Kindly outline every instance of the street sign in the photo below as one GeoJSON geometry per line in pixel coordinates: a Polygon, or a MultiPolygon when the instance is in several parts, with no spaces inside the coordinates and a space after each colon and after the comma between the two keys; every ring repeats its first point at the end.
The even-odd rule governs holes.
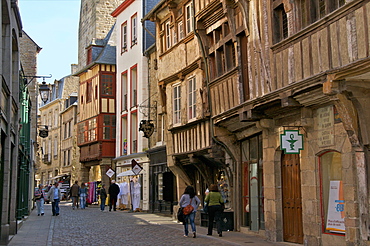
{"type": "Polygon", "coordinates": [[[133,158],[132,163],[132,170],[135,174],[136,175],[137,175],[141,172],[142,168],[133,158]]]}
{"type": "Polygon", "coordinates": [[[303,149],[303,135],[298,133],[300,132],[297,130],[286,130],[283,132],[285,133],[280,135],[280,142],[281,150],[284,150],[284,153],[287,154],[299,154],[301,149],[302,151],[303,149]]]}
{"type": "Polygon", "coordinates": [[[106,175],[110,178],[116,173],[110,168],[106,173],[106,175]]]}

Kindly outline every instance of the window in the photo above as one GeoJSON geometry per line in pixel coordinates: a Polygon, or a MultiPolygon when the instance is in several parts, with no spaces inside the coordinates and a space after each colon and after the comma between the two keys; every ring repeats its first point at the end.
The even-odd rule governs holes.
{"type": "Polygon", "coordinates": [[[181,21],[179,21],[178,26],[178,36],[179,40],[182,40],[184,37],[183,22],[181,21]]]}
{"type": "Polygon", "coordinates": [[[54,144],[53,148],[54,146],[53,150],[54,160],[58,155],[58,139],[56,135],[54,138],[54,144]]]}
{"type": "Polygon", "coordinates": [[[284,5],[282,4],[279,5],[279,6],[274,9],[274,29],[273,38],[274,43],[276,43],[288,37],[288,25],[287,16],[284,9],[284,5]]]}
{"type": "Polygon", "coordinates": [[[103,118],[103,139],[108,140],[115,139],[116,131],[116,119],[115,115],[104,115],[103,118]]]}
{"type": "Polygon", "coordinates": [[[137,153],[138,151],[138,144],[137,139],[138,133],[138,129],[137,114],[135,113],[134,112],[131,116],[131,153],[137,153]]]}
{"type": "Polygon", "coordinates": [[[189,4],[185,6],[185,11],[186,27],[186,34],[188,34],[193,31],[193,8],[192,10],[193,6],[192,3],[189,3],[189,4]]]}
{"type": "Polygon", "coordinates": [[[196,116],[196,81],[195,77],[193,77],[188,80],[188,118],[189,120],[195,118],[196,116]]]}
{"type": "Polygon", "coordinates": [[[133,107],[137,105],[137,67],[135,66],[131,68],[131,107],[133,107]]]}
{"type": "Polygon", "coordinates": [[[169,21],[165,23],[165,28],[166,44],[166,49],[169,49],[171,46],[171,32],[170,23],[169,21]]]}
{"type": "Polygon", "coordinates": [[[126,22],[122,24],[121,29],[121,53],[123,53],[127,51],[127,22],[126,22]]]}
{"type": "Polygon", "coordinates": [[[96,141],[97,139],[97,123],[96,118],[95,118],[79,123],[78,126],[78,144],[83,144],[87,142],[96,141]]]}
{"type": "Polygon", "coordinates": [[[213,47],[215,51],[209,54],[210,62],[210,70],[211,80],[221,76],[226,73],[230,71],[236,67],[236,54],[234,44],[231,38],[227,38],[229,33],[229,26],[227,22],[225,22],[207,35],[207,38],[209,42],[213,47]]]}
{"type": "Polygon", "coordinates": [[[122,98],[122,111],[126,111],[128,108],[128,103],[127,98],[128,100],[127,83],[128,83],[127,78],[127,71],[125,71],[121,76],[121,82],[122,98]]]}
{"type": "Polygon", "coordinates": [[[308,0],[299,0],[298,2],[297,0],[296,10],[298,14],[298,20],[297,20],[299,27],[299,29],[302,29],[311,24],[324,17],[337,9],[345,4],[345,0],[320,0],[316,1],[308,0]]]}
{"type": "Polygon", "coordinates": [[[343,211],[344,207],[343,195],[342,172],[342,163],[341,154],[334,151],[330,151],[323,154],[319,157],[319,161],[321,170],[321,180],[322,202],[323,218],[322,218],[324,227],[323,230],[324,232],[337,233],[344,233],[344,215],[343,211]],[[333,195],[338,195],[334,198],[333,195]],[[340,216],[336,217],[336,214],[340,216]]]}
{"type": "Polygon", "coordinates": [[[86,103],[87,103],[91,102],[92,98],[92,81],[88,81],[86,85],[86,103]]]}
{"type": "Polygon", "coordinates": [[[181,117],[181,88],[180,84],[177,84],[173,86],[173,124],[177,124],[180,123],[181,117]]]}
{"type": "Polygon", "coordinates": [[[127,115],[121,118],[121,144],[122,142],[121,148],[122,152],[120,153],[123,155],[127,155],[127,115]]]}
{"type": "Polygon", "coordinates": [[[102,77],[102,95],[105,96],[113,96],[113,85],[114,87],[113,75],[111,74],[103,74],[102,77]]]}
{"type": "Polygon", "coordinates": [[[131,47],[137,44],[137,16],[135,13],[135,15],[131,17],[131,36],[132,34],[131,39],[131,47]]]}
{"type": "Polygon", "coordinates": [[[96,139],[96,135],[97,135],[96,131],[97,129],[97,125],[96,118],[94,118],[90,120],[89,119],[88,124],[87,140],[88,142],[95,141],[96,139]]]}

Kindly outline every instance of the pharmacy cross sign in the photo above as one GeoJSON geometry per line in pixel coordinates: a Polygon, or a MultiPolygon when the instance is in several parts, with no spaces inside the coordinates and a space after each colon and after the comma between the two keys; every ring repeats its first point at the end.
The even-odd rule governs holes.
{"type": "Polygon", "coordinates": [[[301,149],[302,151],[303,149],[303,135],[298,133],[300,132],[297,130],[286,130],[283,132],[285,133],[280,135],[280,142],[281,150],[284,150],[284,153],[287,154],[299,154],[301,149]]]}

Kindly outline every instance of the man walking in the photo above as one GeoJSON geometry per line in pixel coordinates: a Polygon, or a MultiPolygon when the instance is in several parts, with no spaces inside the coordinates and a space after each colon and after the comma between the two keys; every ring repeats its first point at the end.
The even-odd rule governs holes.
{"type": "Polygon", "coordinates": [[[72,199],[72,206],[73,210],[76,208],[78,208],[78,202],[79,190],[80,188],[78,184],[78,181],[75,181],[75,182],[72,186],[70,190],[70,195],[72,199]]]}
{"type": "Polygon", "coordinates": [[[62,194],[61,193],[60,188],[58,188],[58,182],[56,182],[50,189],[48,193],[48,198],[52,203],[52,215],[54,216],[58,216],[59,214],[59,203],[62,198],[62,194]]]}
{"type": "Polygon", "coordinates": [[[110,197],[109,210],[110,212],[112,208],[113,205],[113,210],[116,211],[116,209],[117,197],[120,192],[120,188],[119,187],[115,182],[115,180],[112,180],[108,192],[110,197]]]}

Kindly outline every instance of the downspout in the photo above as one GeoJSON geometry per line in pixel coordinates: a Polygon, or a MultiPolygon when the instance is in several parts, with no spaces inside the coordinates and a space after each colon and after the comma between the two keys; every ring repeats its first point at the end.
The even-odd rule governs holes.
{"type": "MultiPolygon", "coordinates": [[[[214,128],[212,116],[213,115],[212,110],[212,103],[210,94],[210,87],[209,70],[208,57],[206,53],[204,45],[200,36],[198,32],[197,33],[195,18],[195,0],[192,0],[193,22],[193,27],[194,33],[197,38],[199,45],[201,48],[202,57],[205,65],[206,84],[207,92],[207,97],[209,106],[210,114],[210,119],[209,117],[210,125],[210,133],[213,141],[217,144],[223,147],[228,154],[231,158],[234,163],[234,166],[237,162],[236,159],[233,154],[227,146],[222,142],[217,139],[214,135],[214,128]]],[[[234,183],[233,175],[228,165],[225,165],[224,167],[229,180],[232,180],[231,187],[234,187],[234,183]]],[[[235,197],[234,195],[234,199],[235,201],[235,197]]]]}

